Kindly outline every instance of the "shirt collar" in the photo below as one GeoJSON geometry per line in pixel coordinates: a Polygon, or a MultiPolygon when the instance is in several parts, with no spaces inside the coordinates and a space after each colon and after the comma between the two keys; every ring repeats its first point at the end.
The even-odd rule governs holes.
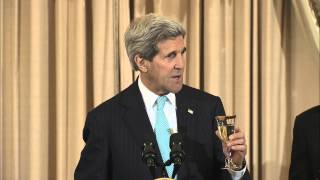
{"type": "MultiPolygon", "coordinates": [[[[147,88],[143,83],[139,76],[138,81],[138,86],[140,91],[142,95],[143,100],[145,104],[146,108],[153,108],[156,103],[156,101],[159,96],[147,88]]],[[[170,103],[176,107],[176,98],[174,93],[171,92],[165,95],[168,99],[170,103]]]]}

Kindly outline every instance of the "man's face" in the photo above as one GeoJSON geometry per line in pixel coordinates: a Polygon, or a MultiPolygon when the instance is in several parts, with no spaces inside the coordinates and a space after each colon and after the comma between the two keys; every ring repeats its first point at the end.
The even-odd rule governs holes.
{"type": "Polygon", "coordinates": [[[143,82],[150,90],[159,95],[166,94],[170,92],[175,93],[179,92],[181,90],[183,83],[183,76],[185,59],[185,55],[186,49],[183,37],[179,36],[177,37],[168,39],[162,41],[157,44],[159,51],[154,58],[150,61],[146,61],[147,72],[141,72],[141,79],[143,82]]]}

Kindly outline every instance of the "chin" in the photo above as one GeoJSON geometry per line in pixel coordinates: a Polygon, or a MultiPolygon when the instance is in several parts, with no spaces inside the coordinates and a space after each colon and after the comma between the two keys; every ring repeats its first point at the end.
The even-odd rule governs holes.
{"type": "Polygon", "coordinates": [[[181,85],[174,87],[170,90],[170,92],[175,93],[177,93],[182,89],[183,85],[182,83],[181,85]]]}

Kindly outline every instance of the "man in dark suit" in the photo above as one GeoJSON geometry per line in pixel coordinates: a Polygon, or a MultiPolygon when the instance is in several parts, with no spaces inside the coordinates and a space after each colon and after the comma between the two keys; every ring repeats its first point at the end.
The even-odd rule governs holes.
{"type": "Polygon", "coordinates": [[[291,158],[291,163],[289,173],[289,180],[320,180],[320,105],[307,110],[296,117],[293,133],[293,138],[291,158]]]}
{"type": "MultiPolygon", "coordinates": [[[[157,156],[157,160],[160,164],[166,161],[169,155],[164,151],[159,138],[166,137],[157,134],[160,119],[166,119],[161,123],[169,127],[165,133],[169,133],[169,129],[177,129],[178,133],[182,135],[185,159],[178,172],[177,179],[182,180],[241,179],[250,179],[245,165],[246,145],[244,134],[238,129],[230,136],[230,140],[222,145],[221,141],[215,133],[217,126],[214,117],[225,114],[220,98],[182,84],[186,49],[184,40],[185,32],[181,25],[164,17],[150,14],[134,21],[129,27],[125,35],[126,49],[133,69],[140,72],[138,79],[126,89],[107,101],[103,103],[88,113],[83,133],[83,138],[86,144],[81,154],[80,160],[75,172],[75,180],[103,180],[107,179],[132,180],[150,180],[161,176],[162,169],[157,167],[153,176],[141,157],[143,143],[150,137],[155,144],[155,149],[157,156]],[[231,152],[232,161],[228,170],[222,169],[225,163],[225,156],[223,152],[231,152]],[[160,109],[160,99],[164,99],[164,104],[160,109]],[[166,115],[160,117],[161,112],[166,115]]],[[[164,172],[170,176],[168,167],[164,172]]],[[[170,140],[164,138],[167,142],[170,140]]]]}

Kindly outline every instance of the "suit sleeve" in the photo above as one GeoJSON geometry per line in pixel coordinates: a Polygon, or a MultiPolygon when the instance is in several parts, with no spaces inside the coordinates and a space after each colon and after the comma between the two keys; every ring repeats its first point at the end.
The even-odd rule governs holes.
{"type": "Polygon", "coordinates": [[[302,119],[298,116],[295,121],[295,123],[293,131],[293,140],[292,145],[291,162],[289,172],[289,179],[292,180],[308,179],[308,174],[309,168],[306,166],[308,166],[307,159],[306,155],[307,155],[307,143],[305,135],[306,132],[304,130],[303,123],[303,119],[302,119]]]}
{"type": "Polygon", "coordinates": [[[91,179],[100,180],[108,180],[108,149],[106,141],[106,137],[104,134],[103,128],[104,126],[99,123],[98,119],[96,119],[92,112],[87,115],[85,126],[83,130],[83,139],[86,144],[83,150],[82,149],[80,160],[76,168],[74,175],[74,180],[93,180],[91,179]]]}

